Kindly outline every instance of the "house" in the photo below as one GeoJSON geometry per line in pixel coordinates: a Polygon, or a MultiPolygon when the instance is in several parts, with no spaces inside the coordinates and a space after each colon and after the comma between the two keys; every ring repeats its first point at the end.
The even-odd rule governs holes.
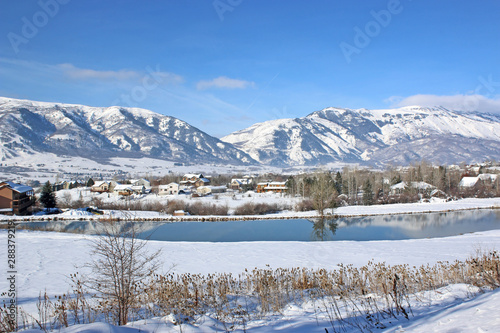
{"type": "MultiPolygon", "coordinates": [[[[199,196],[204,196],[212,194],[211,187],[207,186],[199,186],[196,190],[196,195],[199,196]]],[[[194,197],[194,194],[193,195],[194,197]]]]}
{"type": "Polygon", "coordinates": [[[480,178],[478,177],[471,177],[467,176],[462,178],[458,186],[462,189],[467,189],[475,187],[477,184],[478,186],[478,182],[480,182],[480,178]]]}
{"type": "Polygon", "coordinates": [[[115,186],[112,192],[116,195],[127,196],[129,196],[133,194],[133,192],[132,185],[128,184],[119,184],[115,186]]]}
{"type": "Polygon", "coordinates": [[[173,182],[166,185],[159,185],[158,190],[158,195],[178,195],[179,193],[179,184],[174,182],[173,182]]]}
{"type": "Polygon", "coordinates": [[[245,178],[235,178],[231,179],[230,187],[232,190],[243,191],[244,188],[247,188],[252,185],[253,181],[253,179],[248,176],[243,177],[245,178]]]}
{"type": "Polygon", "coordinates": [[[287,192],[285,191],[289,188],[286,186],[286,182],[279,182],[272,181],[268,182],[264,182],[258,183],[256,189],[257,193],[271,192],[280,193],[287,192]]]}
{"type": "Polygon", "coordinates": [[[95,192],[102,193],[107,192],[111,189],[109,189],[110,183],[106,181],[96,181],[92,187],[90,188],[91,192],[95,192]]]}
{"type": "Polygon", "coordinates": [[[210,184],[210,179],[209,179],[202,174],[185,174],[180,182],[180,185],[187,187],[193,186],[197,188],[197,187],[202,186],[206,186],[210,184]]]}
{"type": "Polygon", "coordinates": [[[119,184],[114,187],[113,192],[116,195],[128,196],[134,194],[144,194],[146,191],[144,186],[142,185],[121,184],[119,184]]]}
{"type": "Polygon", "coordinates": [[[411,189],[415,190],[419,193],[429,193],[436,188],[436,187],[432,185],[425,182],[414,182],[408,183],[404,181],[401,182],[391,186],[390,191],[390,195],[395,195],[404,193],[407,189],[411,189]]]}
{"type": "Polygon", "coordinates": [[[21,215],[25,215],[29,213],[29,207],[35,203],[35,198],[33,188],[29,186],[21,184],[17,184],[12,182],[0,182],[0,213],[8,214],[21,215]]]}
{"type": "Polygon", "coordinates": [[[135,186],[144,186],[146,190],[150,190],[151,189],[151,185],[150,181],[147,180],[143,178],[139,179],[134,179],[130,180],[130,183],[135,186]]]}
{"type": "Polygon", "coordinates": [[[193,192],[193,196],[207,196],[205,195],[224,193],[228,190],[226,186],[201,186],[197,188],[195,192],[193,192]]]}

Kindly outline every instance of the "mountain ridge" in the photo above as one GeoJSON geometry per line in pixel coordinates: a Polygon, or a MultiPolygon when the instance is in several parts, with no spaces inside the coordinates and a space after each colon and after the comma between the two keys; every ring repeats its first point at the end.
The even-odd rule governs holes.
{"type": "Polygon", "coordinates": [[[463,162],[482,162],[488,159],[500,160],[500,115],[486,113],[455,111],[440,107],[429,107],[410,106],[393,109],[354,109],[330,107],[312,112],[303,117],[271,120],[257,123],[218,139],[179,119],[144,109],[119,107],[93,107],[82,105],[31,101],[0,97],[0,160],[6,160],[22,152],[32,154],[48,152],[71,156],[90,157],[101,160],[111,157],[151,157],[172,161],[204,164],[213,163],[236,165],[265,165],[281,167],[296,166],[312,166],[331,163],[354,163],[379,166],[387,164],[405,165],[415,161],[424,160],[441,164],[451,164],[463,162]]]}
{"type": "Polygon", "coordinates": [[[389,163],[406,164],[416,160],[426,160],[439,163],[481,162],[487,159],[500,159],[500,116],[473,112],[452,111],[442,107],[433,108],[414,106],[408,106],[396,109],[348,109],[332,107],[313,112],[301,118],[272,120],[255,124],[245,129],[229,134],[221,139],[248,153],[252,157],[261,163],[275,166],[288,165],[305,165],[324,164],[334,162],[344,162],[381,165],[389,163]],[[272,149],[279,146],[280,150],[272,149]]]}
{"type": "Polygon", "coordinates": [[[138,157],[145,156],[181,162],[228,163],[237,165],[256,164],[247,154],[179,119],[159,114],[146,109],[117,107],[93,107],[82,105],[28,101],[0,97],[0,116],[1,144],[0,159],[7,159],[21,151],[28,153],[52,152],[73,156],[91,156],[108,157],[121,156],[138,157]]]}

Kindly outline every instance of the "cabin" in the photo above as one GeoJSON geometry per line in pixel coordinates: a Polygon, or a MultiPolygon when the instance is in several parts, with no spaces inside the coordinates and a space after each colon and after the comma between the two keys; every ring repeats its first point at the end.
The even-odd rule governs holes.
{"type": "Polygon", "coordinates": [[[26,215],[30,213],[30,208],[35,202],[35,198],[33,188],[29,186],[21,184],[17,184],[12,182],[0,182],[0,213],[10,215],[26,215]]]}

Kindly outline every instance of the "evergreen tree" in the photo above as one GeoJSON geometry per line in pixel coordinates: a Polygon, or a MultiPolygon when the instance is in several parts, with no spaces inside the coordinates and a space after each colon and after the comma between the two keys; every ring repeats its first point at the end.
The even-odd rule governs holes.
{"type": "Polygon", "coordinates": [[[95,183],[92,178],[88,178],[90,179],[88,180],[86,186],[88,187],[92,187],[95,183]]]}
{"type": "Polygon", "coordinates": [[[55,208],[56,206],[56,198],[52,188],[52,186],[49,181],[47,181],[42,188],[39,200],[42,205],[46,208],[55,208]]]}
{"type": "Polygon", "coordinates": [[[342,194],[343,187],[343,183],[342,176],[340,172],[341,171],[337,171],[335,179],[335,188],[338,194],[342,194]]]}
{"type": "Polygon", "coordinates": [[[364,184],[363,189],[363,204],[366,205],[372,205],[373,203],[373,192],[371,183],[368,179],[364,184]]]}

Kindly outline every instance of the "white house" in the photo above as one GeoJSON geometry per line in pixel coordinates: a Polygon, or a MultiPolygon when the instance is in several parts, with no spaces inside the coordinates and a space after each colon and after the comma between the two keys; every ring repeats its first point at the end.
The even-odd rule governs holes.
{"type": "Polygon", "coordinates": [[[479,180],[479,177],[463,177],[460,182],[459,185],[459,187],[463,189],[466,188],[471,188],[475,186],[479,180]]]}
{"type": "Polygon", "coordinates": [[[253,183],[253,179],[252,178],[248,176],[244,176],[244,178],[235,178],[231,179],[230,188],[234,190],[242,190],[243,187],[251,185],[253,183]]]}
{"type": "Polygon", "coordinates": [[[100,193],[109,191],[109,182],[105,181],[98,181],[94,183],[95,184],[91,187],[91,191],[94,192],[98,192],[100,193]]]}
{"type": "Polygon", "coordinates": [[[143,185],[139,185],[135,186],[130,184],[119,184],[114,187],[113,192],[115,195],[119,195],[126,196],[134,194],[144,194],[145,192],[145,188],[143,185]]]}
{"type": "Polygon", "coordinates": [[[151,187],[151,183],[147,180],[143,178],[139,179],[134,179],[130,180],[130,183],[135,186],[143,186],[147,189],[150,189],[151,187]]]}
{"type": "Polygon", "coordinates": [[[159,185],[158,190],[158,194],[161,195],[177,195],[179,192],[179,184],[174,182],[173,182],[166,185],[159,185]]]}
{"type": "Polygon", "coordinates": [[[404,182],[401,182],[391,186],[391,190],[390,191],[391,195],[403,193],[407,187],[408,188],[415,189],[419,193],[429,192],[435,189],[435,186],[432,185],[425,182],[413,182],[409,183],[402,181],[404,182]]]}

